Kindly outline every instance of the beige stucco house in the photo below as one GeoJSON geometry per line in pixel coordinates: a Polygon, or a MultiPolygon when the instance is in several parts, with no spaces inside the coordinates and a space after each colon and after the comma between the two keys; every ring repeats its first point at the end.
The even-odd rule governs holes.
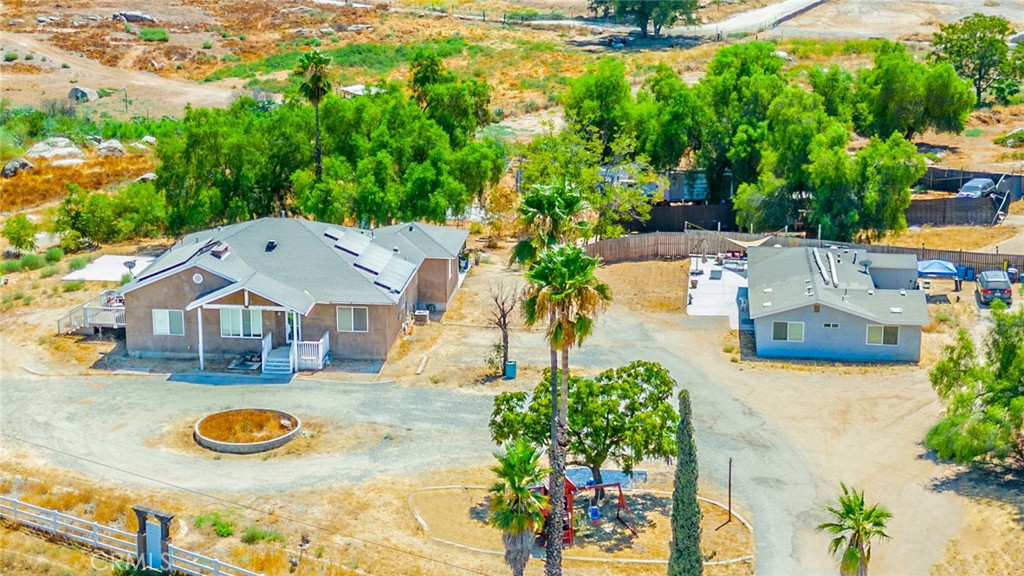
{"type": "Polygon", "coordinates": [[[367,230],[289,218],[265,218],[190,234],[156,260],[122,288],[126,342],[128,354],[139,357],[197,358],[202,370],[206,359],[250,353],[261,360],[265,372],[289,373],[297,369],[320,369],[328,358],[383,360],[416,309],[444,310],[458,286],[459,258],[468,235],[465,231],[415,222],[367,230]]]}

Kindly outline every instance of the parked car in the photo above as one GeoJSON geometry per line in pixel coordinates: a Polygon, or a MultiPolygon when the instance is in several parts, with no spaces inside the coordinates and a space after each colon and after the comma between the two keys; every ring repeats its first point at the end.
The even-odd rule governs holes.
{"type": "Polygon", "coordinates": [[[1000,270],[994,270],[990,271],[985,271],[979,274],[976,279],[977,289],[981,302],[987,304],[998,298],[1008,304],[1012,304],[1012,293],[1013,287],[1007,272],[1000,270]]]}
{"type": "Polygon", "coordinates": [[[979,198],[991,195],[995,189],[995,184],[992,179],[984,178],[976,178],[970,180],[962,186],[956,195],[957,198],[979,198]]]}

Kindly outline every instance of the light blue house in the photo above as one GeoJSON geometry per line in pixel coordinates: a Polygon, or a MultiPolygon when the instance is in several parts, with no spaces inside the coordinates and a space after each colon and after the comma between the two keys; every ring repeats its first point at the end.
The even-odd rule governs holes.
{"type": "Polygon", "coordinates": [[[844,361],[881,361],[916,362],[920,359],[921,328],[929,322],[925,292],[917,289],[917,260],[911,255],[873,254],[860,250],[803,248],[750,248],[748,252],[748,292],[739,299],[741,319],[746,317],[753,326],[758,356],[772,358],[799,358],[844,361]]]}

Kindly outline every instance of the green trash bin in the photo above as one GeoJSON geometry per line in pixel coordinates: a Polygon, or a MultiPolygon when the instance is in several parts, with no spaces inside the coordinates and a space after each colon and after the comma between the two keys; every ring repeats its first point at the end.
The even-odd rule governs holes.
{"type": "Polygon", "coordinates": [[[508,361],[505,365],[505,379],[511,380],[516,378],[517,372],[517,365],[516,361],[508,361]]]}

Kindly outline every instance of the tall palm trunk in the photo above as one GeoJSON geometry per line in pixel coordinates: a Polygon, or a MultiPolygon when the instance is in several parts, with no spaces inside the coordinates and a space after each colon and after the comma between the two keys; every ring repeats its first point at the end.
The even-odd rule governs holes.
{"type": "Polygon", "coordinates": [[[569,366],[569,344],[563,342],[561,353],[562,358],[561,363],[560,406],[560,411],[559,415],[561,428],[566,437],[568,428],[567,419],[568,388],[569,366]]]}
{"type": "Polygon", "coordinates": [[[321,135],[319,121],[319,102],[314,103],[315,117],[315,176],[317,180],[320,180],[322,176],[322,160],[321,139],[321,135]]]}
{"type": "Polygon", "coordinates": [[[513,576],[523,576],[527,564],[533,547],[534,537],[533,529],[515,533],[503,533],[503,542],[505,546],[505,561],[511,568],[513,576]]]}
{"type": "MultiPolygon", "coordinates": [[[[551,468],[549,483],[549,513],[546,528],[546,543],[545,576],[562,576],[562,541],[563,529],[562,518],[565,512],[564,480],[565,476],[564,461],[564,452],[562,448],[563,431],[559,419],[561,400],[559,396],[558,369],[558,350],[553,344],[550,349],[551,373],[551,446],[549,457],[551,468]]],[[[555,321],[553,312],[551,322],[555,321]]]]}

